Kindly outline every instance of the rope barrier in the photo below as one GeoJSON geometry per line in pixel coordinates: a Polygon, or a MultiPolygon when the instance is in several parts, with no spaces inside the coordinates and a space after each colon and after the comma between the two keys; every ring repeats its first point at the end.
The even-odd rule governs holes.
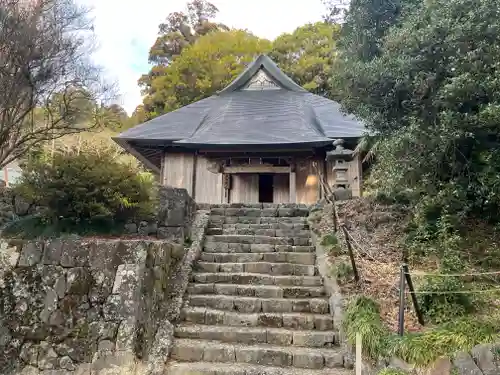
{"type": "Polygon", "coordinates": [[[369,257],[373,260],[375,261],[375,258],[359,244],[349,231],[344,226],[345,230],[349,237],[355,244],[358,249],[359,250],[363,253],[369,257]]]}
{"type": "Polygon", "coordinates": [[[456,277],[473,276],[494,275],[500,275],[500,271],[495,271],[491,272],[482,272],[474,273],[454,274],[447,274],[431,273],[419,272],[415,272],[405,273],[412,276],[428,276],[449,277],[456,277]]]}
{"type": "Polygon", "coordinates": [[[412,292],[408,291],[405,291],[405,294],[433,294],[437,295],[454,294],[463,294],[484,293],[492,293],[496,292],[500,293],[500,287],[498,288],[493,289],[477,290],[473,290],[451,291],[416,291],[412,292]]]}

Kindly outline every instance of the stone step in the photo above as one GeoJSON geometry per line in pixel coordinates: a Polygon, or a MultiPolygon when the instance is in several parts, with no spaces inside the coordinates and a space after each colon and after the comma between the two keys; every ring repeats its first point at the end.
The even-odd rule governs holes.
{"type": "Polygon", "coordinates": [[[249,344],[247,345],[264,344],[287,346],[322,348],[332,348],[338,345],[338,337],[336,332],[332,331],[312,331],[304,330],[300,331],[276,328],[250,327],[236,327],[215,325],[211,326],[207,325],[193,325],[183,324],[175,328],[175,337],[183,339],[208,340],[213,340],[228,343],[249,344]]]}
{"type": "MultiPolygon", "coordinates": [[[[262,244],[257,243],[255,244],[231,243],[221,242],[205,242],[203,250],[204,252],[217,253],[246,253],[283,252],[304,252],[314,253],[315,249],[312,245],[284,245],[262,244]]],[[[299,242],[304,243],[304,240],[299,242]]]]}
{"type": "Polygon", "coordinates": [[[315,276],[319,274],[316,266],[287,263],[254,262],[238,263],[226,263],[204,262],[198,262],[196,265],[196,270],[203,272],[227,272],[231,273],[238,272],[257,273],[262,274],[279,275],[315,276]]]}
{"type": "Polygon", "coordinates": [[[263,216],[259,217],[243,216],[233,216],[211,215],[209,219],[210,225],[235,224],[266,224],[281,223],[298,224],[302,224],[307,223],[307,217],[277,217],[263,216]]]}
{"type": "Polygon", "coordinates": [[[228,228],[226,229],[218,227],[212,227],[207,229],[207,235],[238,235],[259,236],[282,237],[287,237],[310,238],[311,234],[309,230],[301,229],[264,229],[244,228],[238,229],[234,228],[228,228]]]}
{"type": "Polygon", "coordinates": [[[268,285],[287,286],[322,286],[323,282],[322,278],[318,276],[276,276],[263,274],[247,273],[202,273],[194,272],[192,275],[193,282],[198,283],[248,284],[268,285]]]}
{"type": "Polygon", "coordinates": [[[214,208],[275,208],[279,207],[292,208],[309,208],[310,206],[306,204],[300,203],[219,203],[217,204],[209,204],[209,209],[214,208]]]}
{"type": "Polygon", "coordinates": [[[218,227],[224,230],[256,229],[255,230],[265,229],[286,230],[306,230],[310,229],[308,222],[304,220],[298,223],[281,222],[281,221],[276,222],[272,223],[254,224],[243,224],[239,223],[235,224],[222,224],[218,227]]]}
{"type": "Polygon", "coordinates": [[[255,244],[287,245],[311,245],[310,235],[309,231],[303,231],[308,233],[306,237],[290,237],[287,235],[279,237],[270,236],[246,235],[212,235],[206,236],[205,242],[210,243],[226,243],[255,244]]]}
{"type": "Polygon", "coordinates": [[[316,257],[315,253],[276,252],[264,253],[213,253],[201,252],[200,261],[205,262],[230,263],[259,262],[286,263],[310,265],[315,265],[316,257]]]}
{"type": "Polygon", "coordinates": [[[265,207],[261,206],[262,207],[211,207],[210,214],[216,216],[258,217],[307,217],[309,214],[309,210],[306,206],[298,207],[270,206],[265,207]]]}
{"type": "Polygon", "coordinates": [[[352,371],[344,369],[334,369],[326,368],[321,370],[303,369],[288,367],[284,367],[262,366],[253,364],[231,363],[198,362],[194,363],[188,362],[171,362],[168,367],[165,375],[353,375],[352,371]]]}
{"type": "Polygon", "coordinates": [[[192,295],[201,294],[237,295],[239,296],[263,298],[317,298],[326,296],[326,291],[324,287],[308,287],[286,286],[254,285],[220,284],[216,284],[212,283],[208,284],[200,284],[192,283],[188,285],[187,293],[192,295]]]}
{"type": "Polygon", "coordinates": [[[256,365],[283,367],[294,367],[308,369],[339,368],[343,368],[343,356],[341,350],[337,349],[314,349],[306,348],[277,346],[264,344],[248,346],[246,345],[223,343],[215,341],[194,340],[188,339],[176,339],[173,344],[171,358],[175,360],[191,362],[203,361],[208,362],[237,363],[258,364],[256,365]]]}
{"type": "Polygon", "coordinates": [[[195,324],[220,325],[235,327],[258,327],[281,328],[300,330],[334,331],[333,316],[329,314],[288,313],[248,313],[233,312],[213,309],[205,307],[183,307],[181,310],[181,320],[195,324]]]}
{"type": "Polygon", "coordinates": [[[292,312],[321,314],[329,314],[329,304],[327,298],[312,298],[304,299],[266,298],[248,297],[228,295],[188,295],[186,299],[186,306],[197,307],[204,307],[227,311],[232,311],[246,313],[267,313],[278,312],[285,313],[292,312]]]}

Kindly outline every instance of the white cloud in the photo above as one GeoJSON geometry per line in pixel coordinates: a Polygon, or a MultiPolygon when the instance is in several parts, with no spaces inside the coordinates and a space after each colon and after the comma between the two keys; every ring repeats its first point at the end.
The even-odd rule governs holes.
{"type": "MultiPolygon", "coordinates": [[[[141,74],[146,73],[149,67],[147,62],[149,47],[153,44],[157,34],[158,26],[170,12],[184,10],[187,0],[129,0],[125,2],[121,0],[80,0],[80,2],[92,6],[95,19],[95,32],[100,47],[95,56],[97,62],[105,68],[108,76],[118,83],[121,96],[121,103],[130,114],[142,100],[137,82],[141,74]]],[[[255,0],[251,1],[237,0],[211,0],[220,9],[218,20],[232,27],[246,29],[261,37],[273,39],[282,33],[292,31],[297,27],[306,23],[320,20],[324,9],[320,0],[255,0]]]]}

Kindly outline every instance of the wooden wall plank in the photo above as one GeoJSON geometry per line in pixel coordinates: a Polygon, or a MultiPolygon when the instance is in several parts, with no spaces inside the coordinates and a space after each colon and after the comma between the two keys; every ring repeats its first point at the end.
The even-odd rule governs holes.
{"type": "Polygon", "coordinates": [[[296,203],[309,204],[313,204],[317,202],[319,198],[319,179],[313,166],[313,161],[319,162],[319,159],[314,159],[309,159],[297,160],[296,175],[296,203]]]}
{"type": "Polygon", "coordinates": [[[270,174],[268,173],[275,174],[273,173],[288,174],[290,171],[290,167],[286,167],[257,165],[258,166],[245,166],[225,167],[223,170],[224,173],[234,174],[249,173],[256,174],[254,173],[261,174],[270,174]]]}
{"type": "Polygon", "coordinates": [[[163,170],[164,179],[163,180],[163,185],[170,186],[177,188],[185,188],[192,197],[193,193],[193,179],[194,155],[185,153],[166,153],[164,157],[163,170]]]}
{"type": "Polygon", "coordinates": [[[259,203],[259,176],[256,174],[233,174],[232,177],[232,187],[230,193],[230,203],[259,203]]]}
{"type": "Polygon", "coordinates": [[[362,165],[360,155],[356,155],[354,159],[350,162],[348,174],[350,181],[352,181],[351,185],[353,197],[362,197],[362,165]]]}
{"type": "Polygon", "coordinates": [[[222,182],[223,177],[222,173],[213,173],[208,170],[209,161],[206,157],[198,156],[197,160],[196,173],[195,196],[196,203],[201,203],[218,204],[223,203],[222,198],[223,189],[222,182]]]}
{"type": "Polygon", "coordinates": [[[289,190],[290,179],[289,174],[274,174],[273,177],[273,203],[290,203],[290,188],[289,190]]]}

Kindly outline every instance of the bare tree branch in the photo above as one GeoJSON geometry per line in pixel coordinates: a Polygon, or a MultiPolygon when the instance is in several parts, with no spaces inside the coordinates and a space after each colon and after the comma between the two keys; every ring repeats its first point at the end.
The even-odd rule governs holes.
{"type": "Polygon", "coordinates": [[[93,49],[93,32],[92,21],[89,17],[89,9],[76,5],[75,0],[0,0],[0,169],[12,161],[26,154],[30,148],[42,142],[98,127],[102,105],[114,91],[101,78],[101,70],[91,60],[93,49]]]}

